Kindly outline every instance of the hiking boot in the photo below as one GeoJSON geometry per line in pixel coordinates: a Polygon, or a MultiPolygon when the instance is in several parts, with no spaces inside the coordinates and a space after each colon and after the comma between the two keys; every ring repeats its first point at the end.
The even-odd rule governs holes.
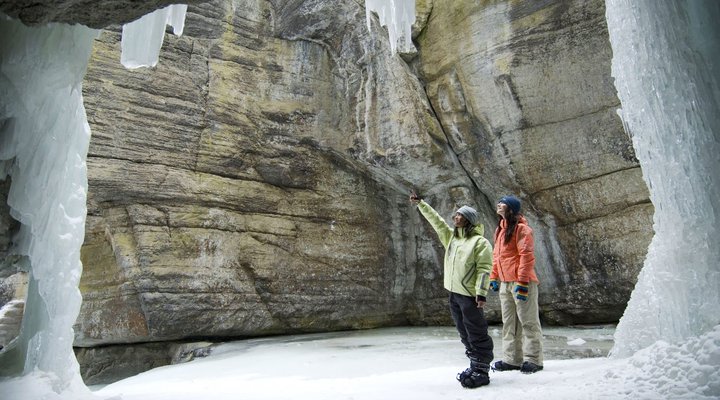
{"type": "Polygon", "coordinates": [[[522,373],[526,374],[530,374],[535,373],[542,370],[544,366],[540,365],[537,365],[531,362],[525,361],[519,369],[520,369],[522,373]]]}
{"type": "MultiPolygon", "coordinates": [[[[463,380],[458,379],[461,385],[465,388],[476,388],[481,386],[488,385],[490,381],[489,376],[487,371],[472,371],[470,375],[462,379],[463,380]]],[[[459,373],[458,378],[461,377],[459,373]]]]}
{"type": "Polygon", "coordinates": [[[456,378],[459,382],[463,382],[463,380],[467,378],[472,374],[472,369],[470,368],[468,368],[463,371],[457,374],[456,378]]]}
{"type": "Polygon", "coordinates": [[[488,385],[490,381],[488,373],[490,365],[471,359],[470,367],[457,375],[457,379],[464,388],[476,388],[481,386],[488,385]]]}
{"type": "Polygon", "coordinates": [[[499,372],[506,371],[517,370],[521,370],[521,367],[519,366],[514,365],[503,362],[505,361],[500,360],[500,361],[495,362],[492,366],[493,371],[501,371],[499,372]]]}

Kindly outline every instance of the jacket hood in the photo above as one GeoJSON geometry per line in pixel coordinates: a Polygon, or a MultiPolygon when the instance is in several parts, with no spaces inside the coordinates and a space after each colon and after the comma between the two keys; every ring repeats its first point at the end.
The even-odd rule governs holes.
{"type": "MultiPolygon", "coordinates": [[[[471,231],[469,236],[473,236],[477,235],[482,236],[484,235],[484,227],[481,223],[472,227],[474,228],[471,231]]],[[[460,235],[458,227],[454,228],[454,234],[456,237],[460,235]]]]}
{"type": "Polygon", "coordinates": [[[483,224],[479,224],[475,226],[474,227],[472,231],[473,233],[481,236],[484,235],[484,228],[483,224]]]}

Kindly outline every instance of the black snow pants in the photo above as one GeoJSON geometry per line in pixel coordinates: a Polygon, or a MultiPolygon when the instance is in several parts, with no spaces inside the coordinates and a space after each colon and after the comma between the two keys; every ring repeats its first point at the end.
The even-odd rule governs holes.
{"type": "Polygon", "coordinates": [[[463,344],[466,350],[466,355],[470,358],[489,365],[493,358],[493,342],[488,333],[488,324],[485,318],[483,309],[477,307],[475,298],[451,292],[449,298],[449,305],[452,317],[463,344]]]}

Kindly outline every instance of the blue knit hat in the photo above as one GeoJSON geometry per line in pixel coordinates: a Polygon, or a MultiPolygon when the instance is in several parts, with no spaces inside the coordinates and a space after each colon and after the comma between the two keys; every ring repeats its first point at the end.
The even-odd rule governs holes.
{"type": "Polygon", "coordinates": [[[462,215],[471,225],[476,226],[479,220],[479,216],[477,212],[474,208],[464,205],[455,212],[458,213],[462,215]]]}
{"type": "Polygon", "coordinates": [[[502,197],[499,201],[499,203],[503,203],[507,205],[513,213],[514,214],[519,214],[521,206],[521,203],[519,199],[515,197],[510,195],[511,196],[506,196],[502,197]]]}

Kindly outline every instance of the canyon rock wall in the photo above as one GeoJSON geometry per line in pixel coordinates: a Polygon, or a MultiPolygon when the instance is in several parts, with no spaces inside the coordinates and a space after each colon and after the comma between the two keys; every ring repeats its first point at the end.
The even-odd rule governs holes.
{"type": "Polygon", "coordinates": [[[445,143],[435,138],[443,135],[417,80],[405,64],[380,43],[365,40],[364,9],[355,3],[320,2],[299,6],[295,3],[235,2],[218,1],[190,9],[183,37],[168,37],[157,68],[126,71],[118,62],[119,32],[107,29],[97,41],[84,85],[85,102],[93,136],[88,156],[89,206],[81,288],[85,299],[76,330],[78,346],[200,338],[221,338],[373,327],[411,323],[447,323],[436,253],[416,257],[415,236],[427,236],[406,197],[413,181],[472,187],[445,143]],[[318,30],[330,21],[333,29],[318,30]]]}
{"type": "Polygon", "coordinates": [[[479,2],[472,6],[458,3],[433,7],[433,2],[427,2],[424,9],[431,9],[426,25],[418,29],[417,41],[420,55],[412,63],[424,82],[430,100],[451,146],[474,183],[487,198],[496,199],[507,193],[514,193],[524,200],[524,212],[536,232],[537,269],[541,282],[541,307],[545,321],[561,323],[584,323],[619,319],[643,262],[652,233],[652,204],[629,138],[615,110],[620,106],[610,73],[611,53],[603,1],[528,1],[524,2],[479,2]]]}
{"type": "MultiPolygon", "coordinates": [[[[602,0],[476,2],[471,6],[419,0],[413,36],[416,50],[392,55],[386,35],[375,19],[368,33],[362,2],[315,0],[217,0],[190,4],[183,37],[167,35],[157,67],[128,71],[120,65],[120,25],[137,16],[118,11],[93,19],[87,13],[30,16],[26,22],[73,21],[106,28],[97,39],[82,90],[93,135],[88,156],[89,195],[81,290],[85,299],[75,329],[77,347],[107,345],[119,354],[129,354],[125,344],[156,342],[141,349],[165,361],[177,343],[204,339],[215,340],[274,334],[366,328],[405,324],[450,324],[441,276],[443,252],[431,228],[406,201],[412,188],[449,219],[456,207],[468,203],[479,209],[490,240],[496,223],[494,204],[502,194],[517,194],[535,231],[542,320],[551,324],[612,323],[622,315],[652,235],[652,208],[629,137],[615,111],[619,106],[610,74],[611,55],[602,0]]],[[[1,217],[0,248],[6,265],[11,256],[13,219],[1,217]]],[[[499,323],[498,297],[490,295],[487,318],[499,323]]],[[[16,17],[28,16],[8,2],[0,2],[0,10],[16,17]]],[[[80,350],[81,365],[93,364],[96,351],[80,350]]]]}

